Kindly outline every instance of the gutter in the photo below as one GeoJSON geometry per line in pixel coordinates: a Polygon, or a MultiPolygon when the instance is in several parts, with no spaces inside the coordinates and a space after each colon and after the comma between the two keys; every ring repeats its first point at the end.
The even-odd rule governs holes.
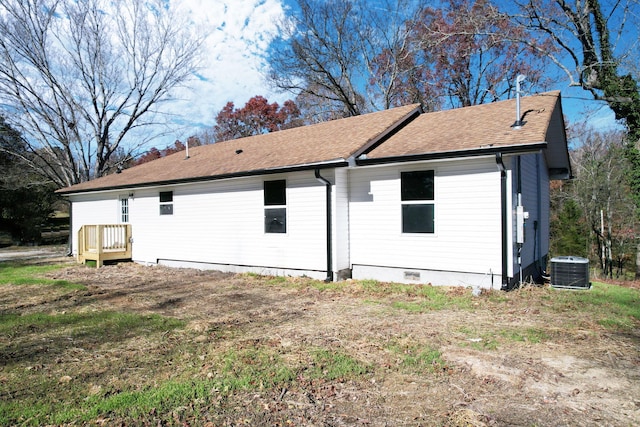
{"type": "Polygon", "coordinates": [[[366,153],[355,159],[358,166],[373,165],[430,160],[437,160],[479,156],[521,153],[536,151],[547,148],[547,142],[537,142],[537,143],[513,145],[509,146],[483,147],[464,150],[454,150],[439,152],[416,154],[411,154],[385,157],[381,158],[367,158],[366,153]]]}
{"type": "Polygon", "coordinates": [[[325,282],[333,282],[332,249],[332,199],[332,183],[320,175],[320,169],[315,169],[315,176],[317,180],[325,185],[326,191],[326,260],[327,262],[325,282]]]}
{"type": "Polygon", "coordinates": [[[495,155],[497,167],[500,172],[501,186],[501,231],[502,275],[502,279],[501,290],[509,290],[508,265],[508,224],[507,220],[508,216],[507,195],[507,172],[502,157],[502,153],[499,152],[495,155]]]}
{"type": "Polygon", "coordinates": [[[273,169],[262,169],[208,176],[204,176],[166,180],[123,184],[74,190],[71,186],[54,191],[56,193],[65,196],[88,193],[97,193],[116,190],[145,188],[195,183],[202,182],[208,182],[227,179],[292,172],[324,169],[342,167],[346,167],[350,164],[344,159],[337,159],[337,160],[325,163],[317,164],[309,164],[273,169]]]}

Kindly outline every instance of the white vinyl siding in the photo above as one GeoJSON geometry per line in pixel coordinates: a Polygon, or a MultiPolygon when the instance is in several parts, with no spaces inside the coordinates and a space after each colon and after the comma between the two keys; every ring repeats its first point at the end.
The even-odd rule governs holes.
{"type": "Polygon", "coordinates": [[[353,170],[350,177],[352,196],[350,206],[351,240],[351,263],[358,264],[401,268],[461,272],[470,272],[478,274],[500,274],[501,266],[500,176],[493,156],[481,159],[427,163],[420,165],[399,165],[353,170]],[[435,234],[403,234],[401,222],[400,172],[414,170],[435,170],[435,234]]]}
{"type": "MultiPolygon", "coordinates": [[[[335,201],[333,208],[333,228],[334,232],[333,237],[333,269],[337,271],[350,268],[350,243],[349,239],[350,231],[349,204],[349,174],[347,168],[335,169],[335,181],[332,194],[335,201]]],[[[329,171],[322,171],[323,176],[328,174],[329,171]]]]}
{"type": "MultiPolygon", "coordinates": [[[[500,176],[494,155],[478,158],[324,170],[321,175],[332,183],[333,243],[333,273],[353,267],[355,278],[402,281],[403,277],[433,284],[499,286],[502,269],[501,201],[500,176]],[[434,233],[402,233],[401,173],[434,170],[434,233]]],[[[160,262],[175,265],[199,264],[210,267],[239,266],[235,271],[254,271],[266,274],[306,274],[316,278],[326,278],[326,186],[315,178],[313,170],[278,174],[128,190],[129,222],[132,226],[134,261],[153,264],[160,262]],[[286,180],[287,233],[265,233],[264,212],[264,181],[286,180]],[[159,192],[172,192],[173,215],[159,215],[159,192]]],[[[523,260],[525,268],[534,261],[534,242],[541,247],[535,249],[542,257],[548,253],[549,182],[544,157],[535,153],[521,156],[523,203],[530,216],[527,224],[523,260]],[[534,240],[534,220],[538,222],[538,239],[534,240]]],[[[70,196],[73,203],[74,249],[78,230],[82,224],[112,224],[122,220],[121,192],[114,191],[70,196]]],[[[508,276],[512,278],[517,270],[514,235],[516,192],[516,156],[505,156],[504,163],[507,168],[507,206],[508,276]]]]}
{"type": "Polygon", "coordinates": [[[261,267],[279,269],[325,270],[326,263],[325,187],[317,181],[312,171],[296,173],[232,179],[185,185],[162,189],[137,190],[135,194],[135,218],[132,222],[132,232],[134,239],[133,260],[148,263],[155,263],[159,260],[170,260],[261,267]],[[264,212],[263,181],[287,179],[287,233],[264,233],[264,212]],[[174,214],[169,216],[158,216],[158,191],[173,191],[174,214]]]}

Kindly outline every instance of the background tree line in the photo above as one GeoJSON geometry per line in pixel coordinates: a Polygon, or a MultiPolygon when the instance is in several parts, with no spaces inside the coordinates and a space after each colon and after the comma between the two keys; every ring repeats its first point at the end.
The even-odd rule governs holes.
{"type": "MultiPolygon", "coordinates": [[[[502,2],[487,0],[447,0],[436,5],[416,0],[295,0],[267,54],[267,80],[274,89],[290,93],[292,99],[281,106],[258,95],[238,109],[232,101],[212,116],[217,124],[169,147],[147,149],[149,139],[166,131],[157,125],[170,120],[162,108],[176,88],[187,84],[203,59],[199,50],[206,36],[162,0],[139,2],[95,0],[0,0],[0,115],[21,143],[16,145],[3,138],[0,150],[4,163],[14,165],[41,188],[58,188],[91,179],[183,149],[185,144],[195,145],[266,132],[418,102],[430,111],[485,103],[514,96],[515,76],[525,73],[529,92],[569,86],[583,89],[584,96],[610,108],[626,130],[619,134],[574,133],[573,161],[576,180],[554,189],[554,221],[578,216],[588,242],[567,238],[598,259],[609,275],[617,259],[632,259],[637,208],[640,204],[640,99],[638,68],[640,7],[637,0],[622,0],[618,2],[549,0],[502,2]],[[622,224],[623,219],[633,219],[633,224],[622,224]]],[[[561,233],[555,228],[554,239],[567,240],[561,233]]],[[[568,249],[555,246],[558,255],[568,249]]]]}
{"type": "Polygon", "coordinates": [[[582,136],[580,145],[569,152],[575,177],[571,181],[553,183],[551,190],[551,255],[576,255],[590,258],[597,268],[601,277],[616,278],[627,278],[636,276],[637,238],[639,229],[638,208],[631,187],[632,165],[625,156],[625,133],[620,131],[589,131],[582,136]]]}

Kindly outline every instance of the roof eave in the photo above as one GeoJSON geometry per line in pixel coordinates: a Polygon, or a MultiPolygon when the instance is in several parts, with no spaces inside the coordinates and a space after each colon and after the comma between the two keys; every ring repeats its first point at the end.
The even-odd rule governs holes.
{"type": "Polygon", "coordinates": [[[314,163],[284,167],[269,169],[260,169],[208,176],[194,177],[177,179],[125,184],[77,190],[62,188],[55,192],[63,196],[70,196],[80,194],[98,193],[103,192],[127,189],[156,187],[213,181],[236,178],[292,172],[321,169],[344,167],[348,166],[348,162],[343,159],[337,159],[333,161],[314,163]]]}
{"type": "Polygon", "coordinates": [[[534,143],[503,146],[495,146],[470,149],[416,154],[411,154],[368,159],[362,156],[356,159],[356,165],[361,166],[376,165],[431,160],[437,160],[467,157],[474,157],[490,155],[495,155],[496,153],[509,154],[513,154],[537,151],[548,147],[546,142],[538,142],[534,143]]]}

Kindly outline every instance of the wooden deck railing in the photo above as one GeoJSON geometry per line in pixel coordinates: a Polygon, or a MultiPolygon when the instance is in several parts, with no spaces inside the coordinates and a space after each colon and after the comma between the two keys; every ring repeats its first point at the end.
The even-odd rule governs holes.
{"type": "Polygon", "coordinates": [[[106,260],[120,260],[131,259],[131,224],[102,224],[100,225],[83,225],[78,232],[78,262],[84,263],[88,260],[96,260],[96,267],[101,267],[106,260]]]}

